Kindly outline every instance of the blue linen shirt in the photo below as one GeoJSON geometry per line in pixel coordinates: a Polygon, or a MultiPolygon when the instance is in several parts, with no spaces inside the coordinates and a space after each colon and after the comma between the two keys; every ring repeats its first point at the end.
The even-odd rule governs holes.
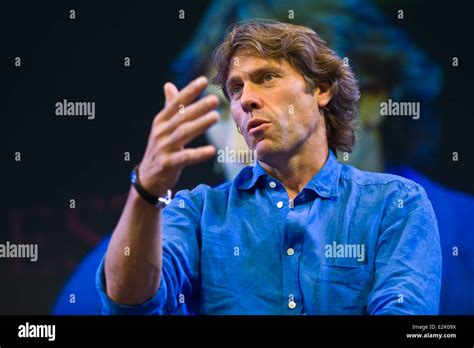
{"type": "Polygon", "coordinates": [[[441,253],[437,222],[430,202],[423,188],[414,182],[394,175],[365,172],[339,162],[331,151],[326,163],[291,203],[283,185],[276,179],[269,176],[259,164],[244,168],[233,181],[214,188],[201,184],[193,190],[180,191],[163,211],[163,262],[161,283],[156,294],[144,304],[133,306],[114,303],[105,293],[104,258],[97,272],[97,287],[102,298],[104,314],[268,314],[272,315],[379,314],[438,314],[441,272],[441,253]]]}

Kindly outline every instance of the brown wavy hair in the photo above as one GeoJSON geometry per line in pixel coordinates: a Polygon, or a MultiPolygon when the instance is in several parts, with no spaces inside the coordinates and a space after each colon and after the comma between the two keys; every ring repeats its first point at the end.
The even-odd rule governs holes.
{"type": "Polygon", "coordinates": [[[322,113],[325,118],[328,145],[335,152],[336,150],[351,152],[355,142],[355,136],[357,125],[356,119],[360,93],[357,80],[352,71],[322,39],[311,28],[270,20],[258,20],[254,19],[237,23],[228,29],[224,40],[215,50],[213,56],[214,62],[217,68],[217,74],[213,77],[212,82],[220,86],[227,99],[229,99],[225,86],[228,75],[230,62],[237,49],[247,49],[254,50],[263,57],[269,59],[284,59],[295,69],[301,73],[306,83],[307,93],[313,93],[320,83],[327,83],[332,90],[332,97],[322,113]]]}

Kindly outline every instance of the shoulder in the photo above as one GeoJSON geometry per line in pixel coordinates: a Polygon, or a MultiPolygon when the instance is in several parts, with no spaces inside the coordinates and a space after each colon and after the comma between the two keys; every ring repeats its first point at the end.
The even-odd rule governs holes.
{"type": "Polygon", "coordinates": [[[231,190],[238,188],[244,183],[252,179],[253,175],[253,170],[251,166],[246,166],[237,175],[233,181],[229,182],[225,182],[216,186],[210,186],[206,184],[200,184],[191,190],[181,190],[176,193],[175,200],[187,200],[193,203],[198,207],[201,208],[205,202],[210,203],[224,203],[228,198],[231,190]]]}
{"type": "Polygon", "coordinates": [[[341,171],[339,184],[348,195],[351,192],[357,192],[359,197],[365,197],[364,201],[369,202],[378,202],[382,204],[390,210],[394,209],[403,203],[412,207],[419,206],[423,206],[432,211],[432,205],[424,188],[418,183],[412,180],[397,175],[382,173],[363,171],[349,165],[341,164],[341,171]]]}
{"type": "Polygon", "coordinates": [[[437,220],[432,205],[424,188],[418,183],[412,180],[396,175],[363,171],[348,165],[342,165],[340,179],[343,186],[350,187],[349,191],[358,190],[359,197],[366,196],[362,201],[371,203],[375,202],[379,202],[384,211],[383,216],[388,218],[385,223],[405,220],[411,217],[416,218],[416,221],[422,221],[427,226],[431,226],[432,230],[437,232],[437,220]]]}
{"type": "Polygon", "coordinates": [[[419,184],[412,180],[396,175],[384,173],[372,172],[360,170],[352,166],[344,164],[341,164],[340,180],[345,183],[363,188],[367,188],[376,189],[384,191],[389,190],[402,190],[408,192],[418,192],[416,191],[424,192],[423,187],[419,184]]]}
{"type": "Polygon", "coordinates": [[[219,185],[215,186],[210,186],[206,184],[200,184],[191,190],[185,189],[186,190],[181,190],[177,192],[175,198],[189,199],[196,202],[203,201],[210,198],[217,197],[221,197],[228,194],[232,187],[235,183],[235,179],[234,182],[225,182],[219,185]]]}

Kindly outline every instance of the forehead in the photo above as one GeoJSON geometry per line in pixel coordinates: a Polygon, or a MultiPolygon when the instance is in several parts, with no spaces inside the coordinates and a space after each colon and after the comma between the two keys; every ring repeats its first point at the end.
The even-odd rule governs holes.
{"type": "Polygon", "coordinates": [[[243,74],[249,74],[258,69],[264,67],[273,68],[283,68],[287,65],[290,65],[283,59],[273,59],[264,57],[254,50],[244,49],[238,49],[233,55],[231,59],[229,67],[227,76],[227,80],[233,77],[242,75],[243,74]]]}

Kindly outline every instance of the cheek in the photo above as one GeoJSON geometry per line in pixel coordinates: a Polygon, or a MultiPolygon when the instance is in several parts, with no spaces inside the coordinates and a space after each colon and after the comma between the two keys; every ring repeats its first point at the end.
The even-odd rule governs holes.
{"type": "Polygon", "coordinates": [[[243,118],[245,115],[245,114],[240,107],[240,106],[231,104],[230,108],[229,109],[232,116],[237,125],[241,125],[243,120],[243,118]]]}
{"type": "Polygon", "coordinates": [[[302,136],[308,132],[312,132],[317,122],[317,119],[315,109],[317,107],[313,99],[309,96],[303,96],[299,95],[294,98],[291,104],[292,109],[288,111],[288,117],[291,124],[291,131],[299,136],[302,136]]]}
{"type": "Polygon", "coordinates": [[[304,96],[300,96],[296,101],[301,120],[305,122],[311,122],[311,120],[314,120],[315,111],[316,111],[318,107],[316,102],[312,96],[310,95],[305,94],[304,96]]]}

